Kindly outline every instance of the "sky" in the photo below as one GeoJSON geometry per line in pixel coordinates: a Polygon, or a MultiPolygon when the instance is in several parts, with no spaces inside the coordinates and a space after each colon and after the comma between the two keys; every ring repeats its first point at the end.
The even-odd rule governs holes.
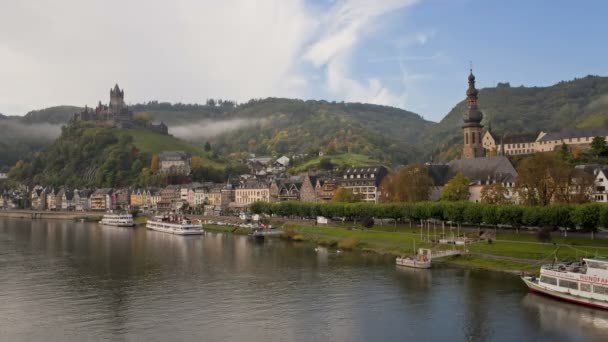
{"type": "Polygon", "coordinates": [[[419,113],[427,120],[440,121],[464,96],[469,68],[472,64],[479,88],[495,86],[497,82],[509,82],[513,86],[545,86],[587,74],[608,76],[608,27],[605,23],[608,1],[474,0],[90,0],[40,0],[22,1],[0,0],[0,114],[23,115],[29,111],[56,105],[94,106],[99,100],[107,103],[110,89],[116,82],[125,89],[125,99],[129,104],[153,101],[200,103],[211,97],[245,102],[252,98],[277,97],[372,103],[398,107],[419,113]]]}

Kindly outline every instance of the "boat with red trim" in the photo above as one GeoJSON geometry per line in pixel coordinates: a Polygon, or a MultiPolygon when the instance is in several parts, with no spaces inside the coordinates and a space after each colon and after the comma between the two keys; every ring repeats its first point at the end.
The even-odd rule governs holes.
{"type": "Polygon", "coordinates": [[[581,262],[560,263],[547,265],[543,265],[540,270],[540,276],[528,276],[522,275],[522,279],[531,291],[574,303],[597,308],[608,310],[608,258],[602,257],[594,257],[592,258],[583,258],[581,262]]]}

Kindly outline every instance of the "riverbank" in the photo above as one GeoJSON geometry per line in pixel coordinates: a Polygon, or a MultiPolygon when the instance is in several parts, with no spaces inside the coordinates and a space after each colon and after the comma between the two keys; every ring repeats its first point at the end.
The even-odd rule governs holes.
{"type": "MultiPolygon", "coordinates": [[[[581,237],[558,237],[549,242],[541,242],[537,240],[535,234],[528,232],[510,232],[496,234],[493,240],[488,241],[482,240],[465,246],[443,245],[435,245],[436,249],[449,249],[456,248],[466,250],[467,255],[446,258],[435,260],[435,264],[506,272],[510,273],[531,272],[538,272],[541,264],[550,263],[556,260],[563,261],[576,260],[586,256],[608,256],[608,241],[581,237]]],[[[415,253],[415,248],[430,248],[434,246],[430,243],[425,242],[427,230],[421,231],[419,227],[394,229],[384,226],[379,226],[372,229],[366,229],[360,226],[332,227],[310,226],[292,223],[285,224],[281,227],[291,239],[309,241],[323,245],[366,252],[389,254],[395,256],[415,253]]],[[[465,235],[470,238],[478,237],[478,232],[460,230],[461,236],[465,235]]],[[[446,233],[451,233],[450,229],[446,227],[446,233]]]]}

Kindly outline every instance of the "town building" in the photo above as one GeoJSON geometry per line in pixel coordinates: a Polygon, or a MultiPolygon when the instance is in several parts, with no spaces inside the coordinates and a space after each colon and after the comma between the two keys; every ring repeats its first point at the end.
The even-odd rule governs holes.
{"type": "Polygon", "coordinates": [[[83,190],[75,190],[74,193],[74,198],[75,210],[78,211],[87,211],[91,210],[91,197],[92,191],[85,189],[81,189],[83,190]]]}
{"type": "Polygon", "coordinates": [[[321,188],[321,185],[316,176],[312,176],[308,174],[304,174],[302,177],[302,183],[300,189],[300,200],[304,202],[319,202],[319,192],[321,188]]]}
{"type": "Polygon", "coordinates": [[[383,166],[354,166],[346,169],[339,180],[339,186],[350,189],[352,190],[354,194],[361,194],[364,202],[377,203],[380,196],[380,186],[384,177],[388,174],[388,170],[383,166]]]}
{"type": "Polygon", "coordinates": [[[599,168],[595,170],[594,189],[592,194],[592,198],[595,202],[599,202],[604,203],[608,202],[608,168],[599,168]]]}
{"type": "Polygon", "coordinates": [[[32,209],[37,210],[45,210],[46,208],[47,194],[47,190],[44,188],[40,186],[35,186],[31,193],[31,201],[32,209]]]}
{"type": "Polygon", "coordinates": [[[74,197],[74,191],[69,189],[66,189],[63,191],[61,205],[61,210],[67,211],[71,211],[75,210],[76,204],[75,206],[74,197]]]}
{"type": "Polygon", "coordinates": [[[181,151],[169,151],[160,153],[158,157],[159,169],[160,173],[179,175],[190,175],[191,172],[192,156],[189,152],[181,151]]]}
{"type": "Polygon", "coordinates": [[[253,203],[259,201],[270,202],[270,189],[269,185],[263,182],[257,181],[250,181],[244,183],[235,190],[235,205],[242,207],[248,206],[253,203]]]}
{"type": "Polygon", "coordinates": [[[330,202],[333,198],[338,187],[338,182],[331,180],[327,180],[323,182],[318,178],[315,187],[317,189],[317,197],[319,202],[330,202]]]}
{"type": "Polygon", "coordinates": [[[104,211],[112,209],[112,196],[113,190],[108,188],[104,188],[102,189],[98,189],[94,191],[90,198],[90,209],[94,211],[104,211]]]}
{"type": "Polygon", "coordinates": [[[85,122],[92,122],[100,126],[123,128],[145,128],[163,134],[168,134],[168,128],[163,122],[157,123],[147,123],[135,119],[134,114],[125,103],[124,98],[124,91],[116,84],[114,88],[110,90],[110,101],[109,105],[103,105],[100,101],[95,109],[91,109],[86,106],[82,112],[74,114],[72,120],[74,122],[84,121],[85,122]]]}
{"type": "Polygon", "coordinates": [[[496,136],[493,132],[489,131],[485,132],[483,139],[483,146],[487,153],[503,155],[522,155],[540,152],[550,152],[558,150],[565,144],[571,150],[575,149],[584,150],[589,149],[594,137],[601,136],[608,142],[608,128],[574,128],[553,132],[543,132],[528,134],[518,134],[516,135],[506,134],[502,137],[496,136]]]}

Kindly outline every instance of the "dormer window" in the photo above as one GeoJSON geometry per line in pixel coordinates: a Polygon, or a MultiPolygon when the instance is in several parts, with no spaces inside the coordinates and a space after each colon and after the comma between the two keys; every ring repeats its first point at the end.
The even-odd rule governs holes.
{"type": "Polygon", "coordinates": [[[371,178],[375,178],[375,174],[371,174],[371,178]]]}
{"type": "Polygon", "coordinates": [[[342,178],[347,179],[347,175],[343,175],[345,176],[342,178]]]}

